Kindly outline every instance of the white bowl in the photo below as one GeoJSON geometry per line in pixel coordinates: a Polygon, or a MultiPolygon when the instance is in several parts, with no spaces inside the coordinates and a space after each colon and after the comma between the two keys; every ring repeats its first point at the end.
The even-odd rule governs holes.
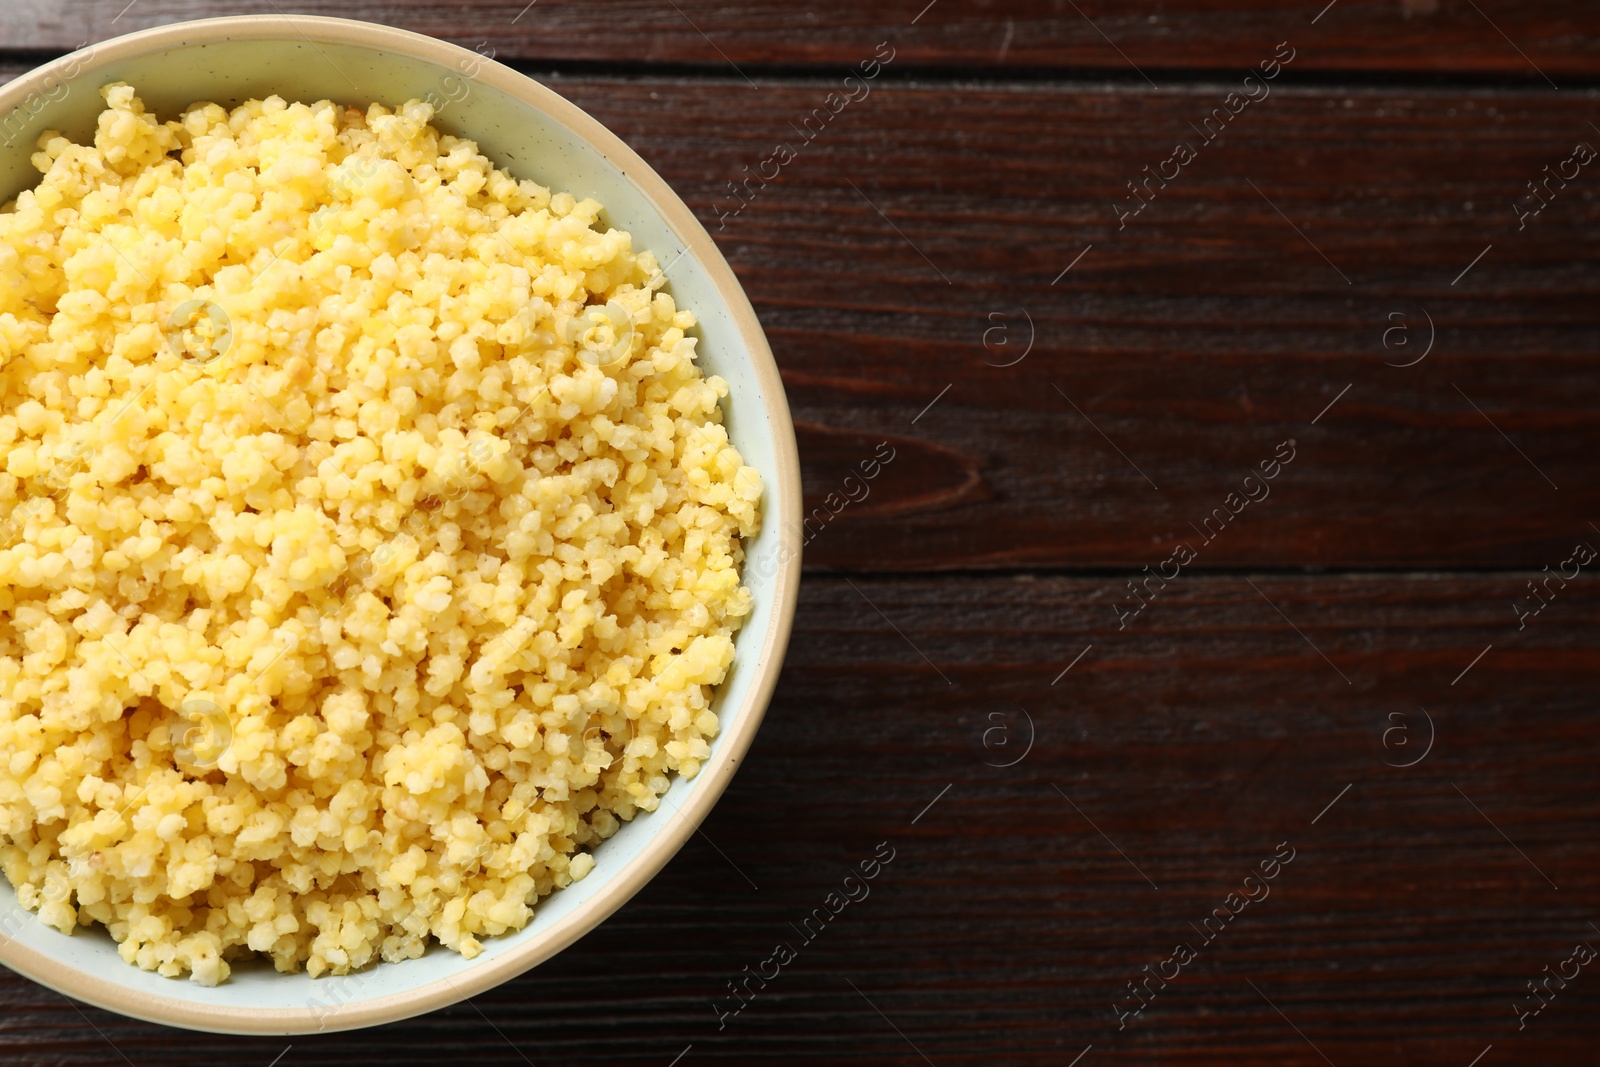
{"type": "Polygon", "coordinates": [[[660,811],[637,818],[595,849],[592,874],[542,900],[529,927],[485,941],[483,954],[471,961],[436,945],[415,961],[379,964],[349,977],[282,976],[265,963],[236,965],[231,979],[213,988],[145,972],[121,960],[109,935],[97,926],[65,937],[19,906],[11,887],[0,877],[0,964],[66,994],[125,1015],[186,1028],[229,1033],[290,1034],[364,1027],[431,1011],[482,992],[549,958],[604,920],[654,876],[702,822],[748,749],[775,685],[796,604],[800,563],[800,472],[792,424],[777,367],[749,301],[707,232],[665,182],[616,136],[553,91],[476,53],[411,32],[343,19],[268,15],[185,22],[116,38],[46,64],[0,89],[0,202],[7,201],[40,178],[28,160],[39,132],[52,127],[81,142],[93,134],[103,83],[132,83],[148,108],[166,119],[198,99],[229,105],[274,94],[291,101],[395,104],[432,94],[448,102],[435,122],[444,131],[476,140],[485,154],[514,175],[605,204],[605,222],[633,233],[636,248],[652,250],[667,269],[672,294],[699,317],[701,366],[728,381],[727,423],[733,443],[765,479],[763,530],[747,547],[745,581],[754,593],[754,609],[737,637],[735,661],[715,700],[722,728],[697,778],[674,781],[660,811]]]}

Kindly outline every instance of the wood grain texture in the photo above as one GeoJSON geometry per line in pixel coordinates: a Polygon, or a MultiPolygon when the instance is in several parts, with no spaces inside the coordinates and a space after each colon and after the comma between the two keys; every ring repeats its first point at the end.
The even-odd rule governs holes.
{"type": "Polygon", "coordinates": [[[9,0],[0,11],[0,48],[62,49],[142,28],[198,17],[286,12],[361,18],[411,29],[472,47],[487,42],[503,57],[540,63],[693,64],[713,73],[759,75],[761,66],[812,65],[847,68],[870,55],[877,41],[892,41],[900,65],[1022,72],[1099,69],[1140,82],[1171,72],[1246,69],[1266,57],[1279,40],[1307,46],[1306,66],[1321,71],[1485,74],[1534,81],[1592,78],[1600,68],[1599,27],[1584,0],[1486,1],[1474,4],[1451,0],[1264,0],[1245,6],[1223,0],[1194,0],[1126,5],[1100,0],[1066,3],[1056,0],[899,0],[869,5],[830,0],[798,5],[768,0],[623,0],[599,4],[583,0],[472,0],[430,3],[382,0],[355,8],[329,0],[262,5],[236,0],[9,0]]]}
{"type": "Polygon", "coordinates": [[[699,82],[561,79],[554,84],[623,134],[691,202],[717,236],[762,315],[800,422],[810,508],[844,492],[843,476],[886,440],[897,455],[860,502],[837,510],[808,547],[810,563],[845,567],[1140,566],[1160,559],[1287,439],[1302,450],[1268,497],[1202,552],[1199,566],[1543,566],[1600,511],[1592,464],[1600,426],[1591,399],[1600,389],[1600,278],[1593,251],[1600,220],[1594,177],[1579,177],[1519,231],[1513,201],[1587,137],[1590,96],[1281,89],[1247,109],[1210,145],[1189,128],[1225,97],[1224,85],[1169,92],[995,85],[885,86],[841,114],[809,145],[789,126],[821,98],[813,84],[714,92],[699,82]],[[1180,139],[1200,153],[1136,215],[1125,182],[1169,157],[1180,139]],[[801,153],[736,214],[727,182],[764,159],[778,140],[801,153]]]}
{"type": "MultiPolygon", "coordinates": [[[[736,1063],[918,1064],[960,1065],[1065,1064],[1092,1042],[1091,1063],[1322,1065],[1296,1026],[1334,1063],[1466,1063],[1492,1043],[1491,1063],[1586,1063],[1600,1035],[1600,986],[1587,971],[1520,1033],[1510,1005],[1528,981],[1587,939],[1600,886],[1591,696],[1600,682],[1600,587],[1581,577],[1520,633],[1508,608],[1513,576],[1236,576],[1183,579],[1119,634],[1105,602],[1116,593],[1098,578],[813,579],[805,586],[790,661],[751,757],[699,836],[620,914],[555,960],[467,1005],[371,1033],[297,1038],[281,1064],[667,1064],[736,1063]],[[1296,851],[1263,900],[1249,906],[1120,1034],[1111,1004],[1142,968],[1167,956],[1282,841],[1296,851]],[[808,944],[792,929],[885,840],[895,858],[808,944]],[[783,940],[799,955],[721,1031],[711,1002],[783,940]],[[1430,711],[1438,739],[1420,764],[1397,770],[1425,740],[1419,705],[1430,711]],[[1380,742],[1397,720],[1410,726],[1413,748],[1380,742]],[[1090,642],[1094,648],[1054,685],[1051,680],[1090,642]],[[1489,643],[1494,647],[1453,687],[1450,682],[1489,643]]],[[[59,997],[14,977],[2,977],[0,1053],[8,1063],[109,1063],[158,1064],[267,1064],[291,1042],[174,1034],[90,1009],[97,1034],[59,997]]]]}

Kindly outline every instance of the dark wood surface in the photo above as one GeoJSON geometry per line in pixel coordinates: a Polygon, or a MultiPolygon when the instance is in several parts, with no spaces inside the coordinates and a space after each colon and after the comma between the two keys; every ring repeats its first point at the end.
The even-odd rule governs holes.
{"type": "Polygon", "coordinates": [[[1095,69],[1151,87],[1145,78],[1165,71],[1230,70],[1257,65],[1283,39],[1307,48],[1304,66],[1319,71],[1497,75],[1568,88],[1600,72],[1592,6],[1579,0],[1336,0],[1252,0],[1192,0],[1132,5],[1103,0],[892,0],[877,4],[825,0],[799,5],[771,0],[536,0],[379,1],[357,6],[332,0],[259,4],[243,0],[24,0],[8,0],[0,25],[4,47],[59,49],[185,18],[290,12],[361,18],[403,27],[474,47],[487,42],[509,56],[544,63],[590,63],[627,68],[642,63],[701,66],[718,73],[740,69],[849,67],[870,56],[877,41],[892,40],[900,64],[1017,73],[1095,69]]]}
{"type": "Polygon", "coordinates": [[[1544,566],[1582,524],[1542,527],[1531,516],[1600,516],[1600,482],[1590,476],[1600,417],[1592,402],[1600,314],[1593,298],[1600,212],[1593,188],[1573,184],[1521,230],[1511,205],[1526,183],[1589,138],[1592,95],[1282,88],[1245,112],[1121,229],[1112,205],[1130,203],[1125,182],[1161,162],[1226,93],[1226,87],[1182,87],[1154,96],[1124,87],[887,85],[849,110],[735,217],[725,187],[822,94],[810,83],[711,87],[693,80],[562,79],[557,86],[629,139],[712,223],[772,337],[807,451],[811,507],[823,502],[857,461],[888,439],[897,459],[810,549],[809,563],[858,568],[1143,565],[1198,523],[1283,439],[1305,447],[1267,497],[1209,550],[1208,566],[1544,566]],[[1450,283],[1491,243],[1491,251],[1454,286],[1450,283]]]}
{"type": "MultiPolygon", "coordinates": [[[[521,3],[389,3],[361,9],[312,4],[496,49],[597,115],[638,149],[708,222],[762,314],[799,421],[809,504],[820,508],[882,441],[896,450],[862,499],[817,522],[789,661],[750,759],[699,835],[632,903],[569,951],[472,1003],[371,1032],[274,1041],[180,1034],[77,1005],[21,979],[0,974],[0,1062],[22,1064],[539,1064],[1337,1064],[1593,1064],[1600,1035],[1600,973],[1589,967],[1520,1031],[1511,1005],[1583,940],[1600,948],[1599,776],[1600,578],[1587,568],[1519,630],[1527,580],[1600,539],[1598,183],[1592,164],[1521,230],[1512,204],[1581,140],[1598,146],[1600,15],[1572,0],[1378,2],[1136,5],[954,0],[886,6],[540,1],[512,25],[521,3]],[[895,860],[747,1009],[717,1028],[729,981],[757,962],[884,840],[895,860]],[[1298,50],[1284,74],[1122,229],[1113,208],[1154,167],[1282,40],[1298,50]],[[898,50],[891,66],[736,217],[728,189],[885,38],[898,50]],[[1211,944],[1193,929],[1283,843],[1296,857],[1211,944]],[[1113,1007],[1182,940],[1202,951],[1123,1031],[1113,1007]],[[1210,541],[1194,529],[1289,439],[1295,458],[1210,541]],[[1127,583],[1182,541],[1196,556],[1139,614],[1127,583]]],[[[20,2],[0,12],[0,77],[86,40],[185,17],[268,10],[217,1],[20,2]]]]}

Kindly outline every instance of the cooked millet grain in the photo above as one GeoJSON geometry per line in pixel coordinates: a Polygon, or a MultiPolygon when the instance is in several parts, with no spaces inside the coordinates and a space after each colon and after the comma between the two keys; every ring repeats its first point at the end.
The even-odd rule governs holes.
{"type": "Polygon", "coordinates": [[[227,978],[230,959],[261,952],[281,970],[335,973],[420,955],[431,937],[470,957],[485,937],[524,927],[537,900],[593,868],[586,849],[659,802],[673,774],[696,774],[719,727],[709,701],[733,659],[733,633],[750,609],[741,542],[758,531],[761,479],[730,444],[718,405],[728,386],[695,367],[694,315],[675,306],[654,257],[598,222],[601,205],[510,178],[467,141],[437,133],[428,104],[356,109],[267,98],[231,110],[201,102],[165,124],[146,113],[129,85],[110,85],[92,147],[46,132],[33,159],[45,177],[0,213],[0,862],[23,904],[61,931],[103,923],[129,963],[210,984],[227,978]]]}

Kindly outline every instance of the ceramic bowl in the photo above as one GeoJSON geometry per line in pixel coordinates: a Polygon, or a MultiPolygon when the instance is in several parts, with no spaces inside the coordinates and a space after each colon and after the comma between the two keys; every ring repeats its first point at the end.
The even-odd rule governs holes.
{"type": "Polygon", "coordinates": [[[483,992],[552,956],[601,922],[640,889],[688,839],[722,793],[752,741],[776,682],[796,603],[800,559],[800,475],[793,427],[777,369],[752,306],[707,232],[665,182],[615,135],[571,103],[531,79],[466,49],[389,27],[332,18],[265,15],[178,23],[106,41],[42,66],[0,90],[0,203],[38,181],[29,159],[40,131],[52,127],[81,142],[92,136],[104,83],[130,82],[151,111],[166,119],[199,99],[230,105],[274,94],[291,101],[396,104],[415,98],[445,101],[434,123],[446,132],[475,140],[487,156],[514,175],[605,204],[605,222],[633,233],[636,248],[652,250],[667,269],[670,293],[699,316],[701,366],[730,383],[725,412],[732,441],[765,479],[763,528],[748,547],[745,580],[754,593],[754,610],[737,636],[734,666],[716,696],[721,731],[697,778],[675,780],[657,812],[638,817],[597,848],[591,874],[541,901],[529,926],[517,933],[485,939],[483,953],[470,961],[435,944],[418,960],[377,965],[345,978],[278,974],[268,964],[241,960],[228,980],[213,988],[145,972],[120,960],[111,937],[96,926],[65,937],[19,906],[10,886],[0,877],[0,963],[72,997],[133,1017],[191,1029],[247,1034],[291,1034],[365,1027],[428,1012],[483,992]]]}

